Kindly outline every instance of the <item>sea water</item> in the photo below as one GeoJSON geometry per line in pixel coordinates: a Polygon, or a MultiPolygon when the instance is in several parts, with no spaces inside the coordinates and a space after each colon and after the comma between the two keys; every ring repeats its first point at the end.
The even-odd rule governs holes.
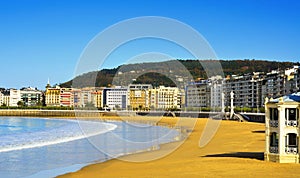
{"type": "Polygon", "coordinates": [[[104,161],[124,155],[148,149],[163,143],[171,142],[176,135],[180,134],[176,131],[163,127],[124,122],[111,122],[89,121],[54,119],[31,118],[9,117],[0,117],[0,177],[52,177],[69,172],[75,171],[86,165],[96,162],[104,161]]]}

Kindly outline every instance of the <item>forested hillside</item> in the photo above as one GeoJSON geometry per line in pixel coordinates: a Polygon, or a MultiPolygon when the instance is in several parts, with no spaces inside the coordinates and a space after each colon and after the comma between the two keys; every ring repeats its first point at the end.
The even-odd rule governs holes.
{"type": "MultiPolygon", "coordinates": [[[[184,79],[186,78],[193,77],[194,79],[203,78],[207,78],[206,73],[203,69],[202,64],[208,64],[217,61],[209,60],[201,60],[199,63],[199,60],[170,60],[172,61],[160,62],[147,63],[133,64],[123,65],[113,69],[104,69],[100,71],[95,71],[84,74],[76,77],[76,81],[77,87],[96,86],[98,87],[103,86],[108,86],[112,84],[125,85],[132,83],[149,83],[155,86],[162,85],[171,86],[175,86],[176,81],[180,78],[184,79]],[[95,76],[96,76],[95,82],[88,81],[95,76]],[[176,79],[171,77],[169,77],[175,75],[176,75],[176,79]],[[175,74],[168,76],[169,73],[175,73],[175,74]]],[[[234,74],[238,75],[247,73],[258,72],[269,72],[276,69],[284,69],[292,67],[294,65],[300,65],[299,63],[287,62],[268,61],[256,60],[219,60],[221,65],[225,76],[234,74]]],[[[61,87],[71,87],[73,80],[60,84],[61,87]]]]}

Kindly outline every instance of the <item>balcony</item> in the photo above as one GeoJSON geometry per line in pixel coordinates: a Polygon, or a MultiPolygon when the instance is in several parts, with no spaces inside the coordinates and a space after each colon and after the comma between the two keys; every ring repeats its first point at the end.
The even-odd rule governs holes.
{"type": "Polygon", "coordinates": [[[286,120],[285,123],[286,127],[287,126],[297,127],[298,126],[298,122],[295,120],[286,120]]]}
{"type": "Polygon", "coordinates": [[[270,127],[278,127],[278,120],[270,120],[269,123],[270,127]]]}
{"type": "Polygon", "coordinates": [[[278,146],[270,146],[269,151],[271,153],[278,153],[278,146]]]}
{"type": "Polygon", "coordinates": [[[298,153],[298,149],[297,146],[287,146],[285,149],[286,154],[297,154],[298,153]]]}

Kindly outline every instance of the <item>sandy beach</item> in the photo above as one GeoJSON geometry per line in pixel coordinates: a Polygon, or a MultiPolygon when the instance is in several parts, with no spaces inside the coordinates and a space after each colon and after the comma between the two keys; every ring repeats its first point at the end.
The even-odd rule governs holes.
{"type": "MultiPolygon", "coordinates": [[[[142,162],[129,162],[123,160],[137,160],[146,158],[150,158],[174,148],[174,143],[162,144],[159,150],[152,151],[134,154],[125,156],[120,159],[113,159],[108,161],[87,166],[77,172],[59,176],[62,177],[242,177],[298,177],[300,174],[300,165],[296,164],[283,164],[267,162],[263,160],[263,155],[265,147],[264,128],[264,124],[256,123],[239,122],[231,121],[221,121],[221,124],[216,134],[210,142],[203,148],[199,148],[199,140],[208,119],[197,119],[195,127],[189,136],[181,146],[166,156],[152,161],[142,162]]],[[[173,125],[177,122],[177,118],[164,118],[158,122],[162,125],[173,125]]],[[[193,120],[187,118],[185,122],[180,122],[180,126],[186,126],[193,120]]]]}

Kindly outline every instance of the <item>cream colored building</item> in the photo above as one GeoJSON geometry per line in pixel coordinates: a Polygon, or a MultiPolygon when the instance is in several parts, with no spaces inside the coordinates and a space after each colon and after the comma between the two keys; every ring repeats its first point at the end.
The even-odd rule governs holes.
{"type": "Polygon", "coordinates": [[[180,100],[181,101],[179,90],[177,87],[170,87],[160,86],[159,88],[151,89],[150,92],[150,107],[156,109],[162,109],[166,110],[173,109],[179,109],[181,106],[180,100]]]}
{"type": "Polygon", "coordinates": [[[265,106],[266,112],[266,141],[265,160],[267,161],[283,163],[299,163],[299,145],[300,141],[299,136],[299,121],[300,99],[300,92],[275,99],[266,100],[265,106]]]}

